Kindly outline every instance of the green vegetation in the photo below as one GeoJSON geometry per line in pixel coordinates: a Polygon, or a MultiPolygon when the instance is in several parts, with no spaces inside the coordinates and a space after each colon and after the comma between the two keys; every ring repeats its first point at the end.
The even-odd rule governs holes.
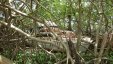
{"type": "MultiPolygon", "coordinates": [[[[8,50],[3,53],[5,54],[1,54],[15,61],[16,64],[54,64],[56,61],[55,57],[51,56],[53,55],[48,54],[42,50],[37,51],[33,52],[35,51],[26,50],[22,51],[23,50],[18,51],[18,54],[17,52],[13,58],[10,57],[14,55],[12,54],[11,53],[9,50],[8,50]],[[9,55],[10,53],[11,55],[9,55]]],[[[66,56],[66,54],[64,53],[56,52],[58,53],[54,53],[57,58],[57,61],[59,61],[65,58],[66,56]]]]}
{"type": "Polygon", "coordinates": [[[113,47],[113,1],[111,0],[20,0],[0,0],[0,54],[10,59],[16,63],[17,64],[53,64],[61,61],[62,64],[90,64],[104,64],[102,63],[109,64],[113,64],[113,50],[111,50],[113,47]],[[54,23],[59,26],[52,26],[48,25],[45,21],[49,21],[54,23]],[[83,49],[87,49],[83,52],[80,47],[82,46],[85,47],[84,43],[87,43],[88,46],[83,49]],[[83,40],[84,36],[89,38],[89,39],[83,40]],[[66,42],[63,41],[63,38],[66,39],[66,42]],[[77,38],[77,40],[72,41],[72,40],[77,38]],[[40,26],[40,24],[42,24],[45,26],[40,26]],[[76,46],[73,46],[75,43],[76,42],[76,46]],[[76,61],[74,63],[73,59],[74,60],[76,61]],[[52,28],[57,28],[55,29],[52,28]],[[52,51],[57,51],[55,52],[52,51]]]}

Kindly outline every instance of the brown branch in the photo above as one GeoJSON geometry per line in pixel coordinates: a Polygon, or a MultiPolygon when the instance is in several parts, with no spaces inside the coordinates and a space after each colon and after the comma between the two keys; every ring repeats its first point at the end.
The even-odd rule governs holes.
{"type": "Polygon", "coordinates": [[[98,57],[97,63],[95,64],[100,64],[102,55],[103,55],[104,48],[106,45],[108,33],[105,33],[104,36],[103,42],[102,42],[100,50],[98,57]]]}
{"type": "Polygon", "coordinates": [[[33,21],[37,21],[41,23],[43,22],[40,22],[44,20],[36,19],[36,18],[29,15],[16,9],[10,6],[0,4],[0,6],[2,6],[8,8],[17,13],[21,15],[29,18],[35,20],[33,21]]]}
{"type": "Polygon", "coordinates": [[[0,56],[0,64],[14,64],[16,63],[12,63],[14,62],[9,59],[1,55],[0,56]]]}

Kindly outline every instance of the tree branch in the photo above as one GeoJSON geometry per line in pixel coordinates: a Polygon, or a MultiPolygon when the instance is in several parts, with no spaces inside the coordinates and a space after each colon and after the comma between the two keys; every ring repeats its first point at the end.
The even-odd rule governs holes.
{"type": "MultiPolygon", "coordinates": [[[[31,39],[36,41],[39,42],[47,44],[48,43],[53,45],[59,48],[61,48],[59,46],[55,45],[55,42],[57,41],[52,41],[42,40],[32,36],[26,33],[20,29],[11,24],[9,27],[10,28],[20,33],[25,36],[26,36],[31,39]]],[[[8,23],[1,21],[0,22],[0,23],[6,26],[8,26],[8,23]]]]}

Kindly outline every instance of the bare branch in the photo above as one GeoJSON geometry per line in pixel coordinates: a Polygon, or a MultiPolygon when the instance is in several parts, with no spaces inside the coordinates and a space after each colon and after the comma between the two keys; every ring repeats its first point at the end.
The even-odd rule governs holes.
{"type": "MultiPolygon", "coordinates": [[[[47,44],[48,43],[53,45],[59,48],[61,48],[59,46],[55,45],[55,42],[57,41],[52,41],[42,40],[32,36],[26,33],[20,29],[11,24],[9,27],[10,28],[17,31],[18,32],[26,36],[31,39],[36,41],[39,42],[47,44]]],[[[8,26],[8,23],[1,21],[0,22],[0,23],[6,26],[8,26]]]]}

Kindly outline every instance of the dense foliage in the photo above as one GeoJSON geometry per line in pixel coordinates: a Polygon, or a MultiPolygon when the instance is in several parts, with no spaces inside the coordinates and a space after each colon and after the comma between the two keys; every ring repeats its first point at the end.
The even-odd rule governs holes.
{"type": "MultiPolygon", "coordinates": [[[[111,0],[0,0],[0,54],[5,56],[13,61],[18,64],[53,64],[62,61],[61,63],[67,64],[69,63],[73,63],[78,61],[75,60],[81,60],[81,63],[92,64],[112,64],[113,62],[113,39],[112,35],[113,29],[113,11],[112,13],[113,5],[113,1],[111,0]],[[37,22],[44,24],[44,26],[46,26],[46,28],[50,29],[50,26],[46,25],[45,20],[46,21],[48,21],[55,22],[58,26],[56,27],[62,30],[68,30],[73,32],[76,34],[77,42],[76,46],[75,47],[71,47],[69,46],[73,44],[69,44],[67,45],[63,44],[62,39],[60,44],[65,48],[59,52],[60,45],[56,45],[57,48],[57,46],[59,47],[57,52],[53,52],[54,48],[47,50],[49,49],[43,48],[45,47],[40,45],[44,44],[39,42],[45,42],[49,43],[51,47],[52,46],[55,47],[55,45],[54,44],[50,44],[52,42],[48,42],[48,40],[41,39],[37,39],[37,34],[39,34],[40,28],[42,28],[37,22]],[[92,42],[87,44],[89,44],[89,46],[86,51],[81,51],[80,48],[82,41],[82,36],[91,38],[92,42]]],[[[56,38],[56,40],[60,41],[60,37],[56,38]]],[[[61,32],[61,33],[65,34],[67,33],[65,32],[61,32]]],[[[50,32],[55,33],[50,30],[50,32]]],[[[54,42],[56,41],[51,41],[54,42]]]]}

